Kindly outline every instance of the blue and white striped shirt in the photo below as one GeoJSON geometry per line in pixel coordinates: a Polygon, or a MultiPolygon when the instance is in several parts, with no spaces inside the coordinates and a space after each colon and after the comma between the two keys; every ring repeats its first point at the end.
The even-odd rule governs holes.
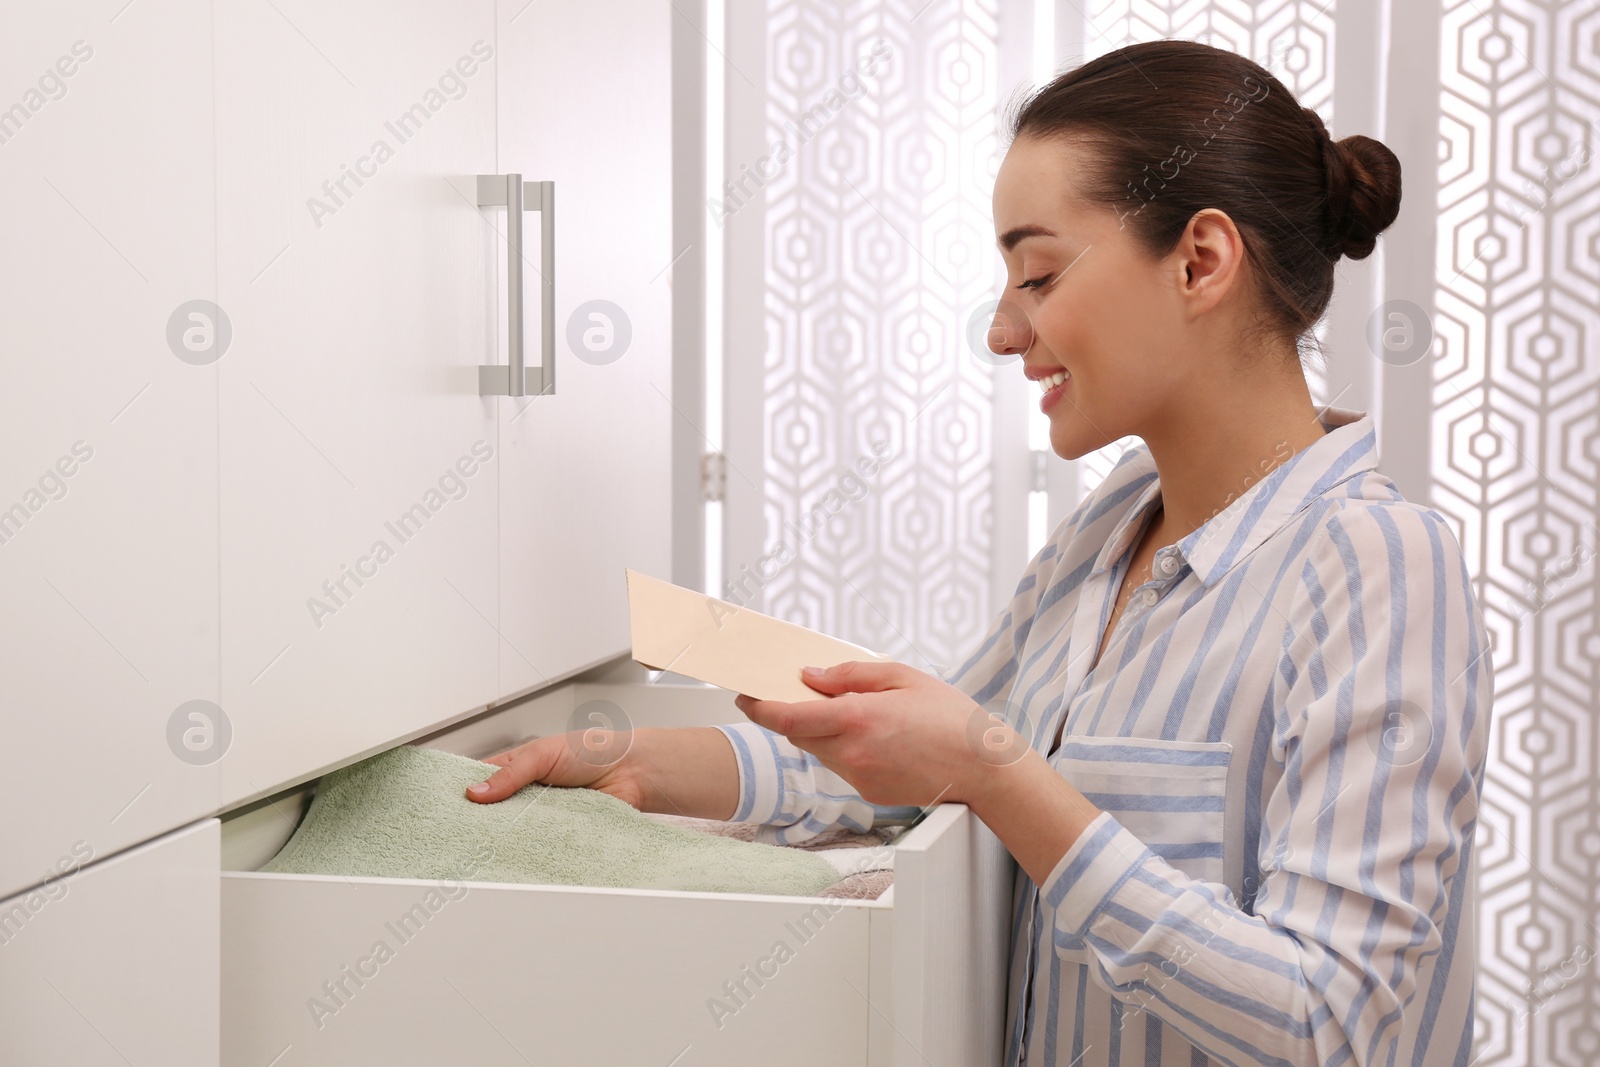
{"type": "MultiPolygon", "coordinates": [[[[1475,950],[1471,862],[1493,693],[1488,638],[1458,543],[1439,513],[1406,501],[1377,467],[1375,428],[1366,413],[1328,407],[1320,413],[1326,436],[1288,458],[1200,528],[1155,555],[1154,577],[1134,594],[1094,671],[1089,669],[1136,541],[1160,496],[1149,448],[1132,447],[1038,553],[974,653],[944,678],[1008,721],[1101,811],[1041,885],[1016,877],[1005,1063],[1044,1067],[1365,1064],[1465,1067],[1473,1031],[1475,950]]],[[[791,843],[832,827],[869,825],[875,808],[788,740],[747,722],[725,727],[739,759],[742,798],[734,819],[766,822],[765,839],[791,843]]]]}

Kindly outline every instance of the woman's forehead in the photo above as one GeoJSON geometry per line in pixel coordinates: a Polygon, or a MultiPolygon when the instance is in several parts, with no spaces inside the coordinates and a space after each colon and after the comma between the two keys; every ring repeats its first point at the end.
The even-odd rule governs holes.
{"type": "Polygon", "coordinates": [[[1065,143],[1045,143],[1028,137],[1015,142],[1008,150],[997,175],[993,195],[996,238],[1003,241],[1009,232],[1019,228],[1044,227],[1059,233],[1063,233],[1071,217],[1083,209],[1071,177],[1074,167],[1082,165],[1083,153],[1078,147],[1065,143]]]}

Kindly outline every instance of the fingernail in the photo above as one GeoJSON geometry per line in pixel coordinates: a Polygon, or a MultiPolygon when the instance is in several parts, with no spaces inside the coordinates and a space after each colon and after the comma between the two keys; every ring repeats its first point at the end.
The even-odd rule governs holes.
{"type": "Polygon", "coordinates": [[[803,675],[815,677],[825,673],[825,668],[810,666],[804,666],[802,670],[803,675]]]}
{"type": "Polygon", "coordinates": [[[468,792],[474,794],[482,794],[488,790],[488,782],[481,782],[468,787],[468,792]]]}

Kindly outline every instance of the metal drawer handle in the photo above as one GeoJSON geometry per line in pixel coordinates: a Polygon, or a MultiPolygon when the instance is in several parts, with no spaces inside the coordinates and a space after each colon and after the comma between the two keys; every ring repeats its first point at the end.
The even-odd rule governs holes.
{"type": "Polygon", "coordinates": [[[555,388],[553,181],[524,182],[521,174],[477,175],[477,202],[479,207],[506,206],[507,250],[508,365],[479,365],[480,395],[526,396],[554,394],[555,388]],[[541,327],[541,362],[537,368],[525,368],[522,266],[523,214],[527,209],[540,212],[541,327]]]}

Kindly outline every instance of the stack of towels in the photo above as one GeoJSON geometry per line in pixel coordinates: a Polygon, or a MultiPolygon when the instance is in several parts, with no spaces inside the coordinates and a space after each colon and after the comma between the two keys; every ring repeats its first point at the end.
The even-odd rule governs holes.
{"type": "Polygon", "coordinates": [[[620,887],[817,896],[856,871],[889,866],[886,845],[871,859],[854,847],[844,851],[858,858],[850,868],[814,852],[743,841],[640,812],[621,800],[590,789],[530,785],[497,804],[481,805],[465,798],[465,786],[486,779],[497,766],[436,750],[407,746],[391,750],[323,777],[304,819],[284,847],[261,870],[269,872],[620,887]]]}

